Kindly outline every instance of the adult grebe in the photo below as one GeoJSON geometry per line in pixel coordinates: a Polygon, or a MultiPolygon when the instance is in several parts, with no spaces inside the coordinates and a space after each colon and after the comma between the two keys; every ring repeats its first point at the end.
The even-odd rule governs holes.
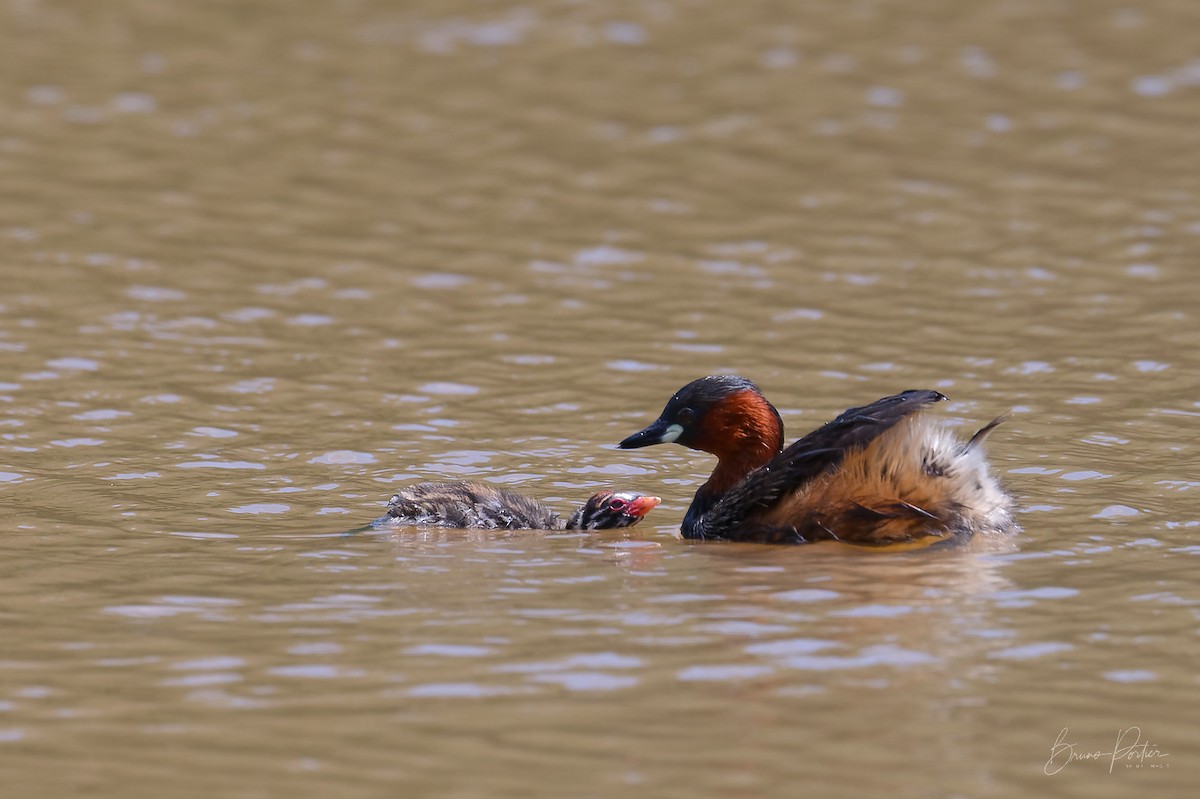
{"type": "Polygon", "coordinates": [[[878,545],[991,530],[1011,529],[1011,500],[989,472],[982,445],[986,437],[1003,419],[993,420],[965,443],[918,411],[947,397],[934,390],[910,390],[846,411],[783,450],[783,423],[777,411],[753,382],[737,376],[708,376],[685,385],[671,398],[656,422],[618,444],[626,449],[672,442],[716,455],[719,460],[709,480],[697,491],[681,525],[684,538],[796,543],[829,540],[878,545]]]}

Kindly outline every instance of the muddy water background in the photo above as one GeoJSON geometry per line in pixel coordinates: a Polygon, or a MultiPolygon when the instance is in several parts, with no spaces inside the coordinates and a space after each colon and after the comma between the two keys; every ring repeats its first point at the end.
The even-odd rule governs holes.
{"type": "Polygon", "coordinates": [[[0,9],[0,631],[0,768],[10,796],[845,796],[1190,796],[1198,765],[1197,360],[1200,14],[1195,3],[890,2],[162,3],[11,2],[0,9]],[[938,387],[956,400],[936,412],[966,426],[1012,411],[991,452],[1022,509],[1020,536],[949,551],[887,554],[684,544],[673,537],[690,495],[712,461],[677,447],[618,453],[611,445],[655,415],[670,392],[691,377],[728,370],[758,379],[797,435],[845,407],[907,387],[938,387]],[[631,535],[337,534],[376,516],[396,483],[447,476],[500,482],[568,507],[597,486],[624,485],[662,494],[665,504],[631,535]],[[1061,729],[1080,752],[1111,751],[1119,731],[1133,726],[1163,757],[1045,768],[1061,729]]]}

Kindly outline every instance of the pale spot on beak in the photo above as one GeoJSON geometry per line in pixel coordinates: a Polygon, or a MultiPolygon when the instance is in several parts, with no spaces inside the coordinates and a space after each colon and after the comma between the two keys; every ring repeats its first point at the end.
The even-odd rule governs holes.
{"type": "Polygon", "coordinates": [[[670,443],[675,441],[683,434],[683,427],[678,424],[672,424],[664,431],[660,439],[660,443],[670,443]]]}

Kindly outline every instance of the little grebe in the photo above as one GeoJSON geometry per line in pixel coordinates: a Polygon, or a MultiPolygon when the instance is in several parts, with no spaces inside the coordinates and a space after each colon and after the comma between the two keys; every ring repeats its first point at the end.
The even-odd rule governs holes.
{"type": "Polygon", "coordinates": [[[684,538],[790,543],[830,540],[877,545],[1011,528],[1010,499],[989,472],[981,444],[1003,418],[990,422],[965,443],[917,411],[947,397],[934,390],[909,390],[847,411],[784,449],[783,424],[778,412],[753,382],[737,376],[708,376],[681,387],[653,424],[619,443],[625,449],[672,442],[716,455],[719,460],[709,480],[698,489],[681,525],[684,538]]]}
{"type": "Polygon", "coordinates": [[[564,522],[559,515],[537,500],[515,493],[472,482],[423,483],[407,487],[391,497],[386,515],[376,520],[374,525],[430,525],[456,528],[578,530],[612,529],[633,526],[661,502],[660,498],[631,492],[600,491],[592,496],[564,522]]]}

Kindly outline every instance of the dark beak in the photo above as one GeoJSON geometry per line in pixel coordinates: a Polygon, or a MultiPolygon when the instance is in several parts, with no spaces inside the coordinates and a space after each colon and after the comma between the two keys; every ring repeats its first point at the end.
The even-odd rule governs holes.
{"type": "Polygon", "coordinates": [[[644,429],[626,438],[617,445],[620,449],[628,449],[639,448],[657,444],[664,443],[664,436],[669,426],[667,422],[660,418],[644,429]]]}

